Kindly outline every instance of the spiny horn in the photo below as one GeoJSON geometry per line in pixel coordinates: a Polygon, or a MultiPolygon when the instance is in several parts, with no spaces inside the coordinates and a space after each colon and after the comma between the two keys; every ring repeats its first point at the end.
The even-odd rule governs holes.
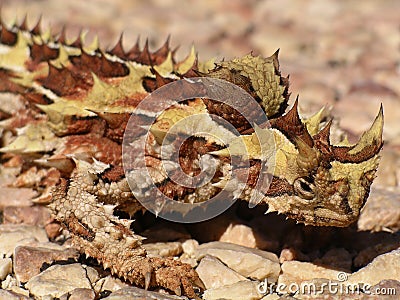
{"type": "Polygon", "coordinates": [[[118,41],[114,47],[109,51],[107,52],[110,53],[124,59],[125,57],[126,59],[126,54],[124,49],[123,48],[123,33],[121,33],[121,34],[118,41]]]}
{"type": "Polygon", "coordinates": [[[40,16],[35,26],[34,26],[30,32],[34,35],[39,35],[40,37],[41,33],[41,29],[42,15],[40,15],[40,16]]]}
{"type": "Polygon", "coordinates": [[[299,154],[297,158],[297,163],[300,168],[307,174],[311,171],[318,167],[320,159],[320,155],[319,151],[308,145],[305,141],[298,137],[295,137],[294,140],[296,147],[298,150],[299,154]]]}
{"type": "Polygon", "coordinates": [[[324,128],[319,131],[319,133],[314,136],[313,137],[316,150],[317,149],[322,153],[329,159],[332,155],[332,147],[330,143],[330,129],[332,124],[332,120],[330,120],[325,126],[324,128]]]}
{"type": "Polygon", "coordinates": [[[270,121],[272,127],[277,128],[281,131],[290,139],[294,142],[294,138],[298,138],[305,142],[309,147],[313,147],[313,140],[311,136],[302,122],[299,116],[298,111],[298,97],[297,97],[292,107],[286,114],[281,117],[271,120],[270,121]]]}
{"type": "Polygon", "coordinates": [[[337,160],[344,162],[358,163],[369,159],[378,154],[379,151],[383,145],[383,141],[382,137],[384,120],[383,109],[382,103],[379,112],[369,130],[363,133],[357,144],[349,147],[334,147],[334,154],[337,160]]]}

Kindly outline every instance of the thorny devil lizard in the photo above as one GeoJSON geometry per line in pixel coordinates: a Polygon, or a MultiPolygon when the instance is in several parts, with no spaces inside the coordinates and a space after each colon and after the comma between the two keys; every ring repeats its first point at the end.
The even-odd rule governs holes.
{"type": "MultiPolygon", "coordinates": [[[[32,29],[28,29],[25,21],[18,25],[8,26],[1,23],[0,68],[2,159],[3,167],[19,166],[21,171],[13,185],[34,187],[41,195],[34,201],[47,204],[58,221],[70,231],[74,245],[83,253],[96,259],[113,273],[132,283],[146,288],[160,286],[179,294],[196,297],[194,286],[202,286],[198,276],[190,266],[170,258],[148,257],[141,244],[143,238],[129,230],[130,221],[120,219],[113,214],[115,207],[132,215],[143,208],[131,192],[125,174],[135,170],[130,158],[124,161],[122,151],[124,141],[131,145],[141,139],[145,142],[144,161],[158,190],[175,201],[192,203],[203,202],[221,192],[230,176],[231,164],[230,156],[239,157],[239,161],[247,161],[248,165],[238,169],[247,171],[248,175],[242,182],[242,190],[234,196],[250,202],[261,168],[261,145],[270,147],[271,140],[262,136],[272,136],[275,149],[275,169],[269,170],[270,188],[258,192],[261,196],[260,204],[305,224],[317,226],[347,226],[355,221],[365,203],[378,166],[379,152],[382,147],[383,112],[381,108],[371,128],[360,137],[358,143],[351,145],[344,136],[334,142],[326,109],[308,118],[300,118],[297,109],[297,99],[291,109],[285,114],[289,97],[289,80],[279,73],[278,52],[267,58],[250,55],[218,63],[199,63],[193,49],[186,59],[177,63],[167,41],[158,51],[150,52],[147,44],[141,49],[137,44],[128,52],[122,48],[122,37],[114,48],[108,51],[101,50],[96,43],[86,46],[81,35],[74,41],[67,41],[64,30],[57,36],[41,32],[39,23],[32,29]],[[197,97],[178,103],[173,102],[156,119],[150,130],[140,127],[123,136],[132,113],[140,120],[146,119],[154,110],[134,110],[146,96],[167,84],[179,80],[183,85],[198,76],[227,81],[245,90],[260,106],[270,121],[266,126],[254,126],[233,106],[204,97],[197,97]],[[193,187],[182,186],[169,178],[162,163],[160,146],[169,130],[183,118],[198,114],[203,116],[197,123],[204,131],[225,130],[221,117],[240,133],[226,146],[208,134],[187,134],[182,131],[175,134],[176,139],[183,141],[178,149],[180,166],[186,175],[194,177],[202,171],[202,163],[212,160],[217,168],[207,183],[193,187]],[[239,140],[248,150],[247,156],[236,148],[239,140]]],[[[146,193],[147,183],[141,182],[142,193],[146,193]]],[[[175,89],[176,94],[185,92],[184,86],[175,89]]],[[[248,103],[238,103],[243,107],[248,103]]]]}

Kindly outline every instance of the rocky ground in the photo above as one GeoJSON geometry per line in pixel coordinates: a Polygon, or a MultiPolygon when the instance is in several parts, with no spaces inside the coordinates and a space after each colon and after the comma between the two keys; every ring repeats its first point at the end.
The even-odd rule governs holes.
{"type": "MultiPolygon", "coordinates": [[[[123,30],[126,49],[136,41],[137,36],[148,37],[151,47],[156,48],[171,34],[172,45],[181,45],[177,55],[185,56],[194,42],[201,60],[240,56],[252,51],[269,57],[279,47],[282,74],[290,74],[292,96],[300,94],[300,108],[305,114],[326,105],[332,107],[332,114],[341,120],[341,125],[353,140],[369,127],[378,111],[380,103],[384,105],[385,121],[384,135],[385,141],[380,168],[369,199],[360,219],[354,227],[342,229],[303,227],[274,214],[265,216],[261,208],[250,210],[240,203],[222,215],[208,222],[187,226],[167,223],[147,215],[135,225],[137,231],[148,237],[146,247],[151,255],[176,256],[193,265],[197,270],[207,289],[203,299],[291,299],[321,298],[335,299],[398,299],[400,292],[400,124],[400,36],[399,1],[344,1],[324,0],[242,1],[238,0],[214,1],[210,0],[196,1],[104,1],[28,1],[1,1],[3,21],[9,22],[28,13],[29,23],[34,25],[39,15],[43,16],[43,27],[50,26],[55,33],[65,24],[72,39],[82,27],[89,30],[88,40],[98,33],[102,45],[107,48],[115,43],[123,30]],[[361,289],[361,294],[340,290],[346,284],[358,285],[361,289]],[[300,290],[307,284],[317,287],[317,296],[300,290]],[[334,293],[326,283],[332,283],[340,289],[334,293]],[[397,295],[368,295],[395,291],[397,295]],[[270,285],[264,285],[266,277],[270,285]]],[[[0,209],[0,299],[184,299],[158,291],[151,292],[132,287],[111,276],[93,261],[82,257],[68,244],[68,233],[58,234],[59,226],[53,222],[46,208],[32,204],[31,198],[35,196],[32,190],[8,187],[9,179],[1,175],[0,209]]]]}

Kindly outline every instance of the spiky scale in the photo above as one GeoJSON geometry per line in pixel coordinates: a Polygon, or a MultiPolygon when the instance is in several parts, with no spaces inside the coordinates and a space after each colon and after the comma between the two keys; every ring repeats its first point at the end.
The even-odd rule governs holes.
{"type": "MultiPolygon", "coordinates": [[[[21,146],[18,151],[29,151],[39,156],[46,152],[45,163],[58,166],[61,173],[69,179],[69,185],[63,177],[53,193],[54,202],[50,206],[57,217],[64,222],[71,232],[75,243],[85,253],[96,258],[106,267],[112,267],[112,272],[134,283],[144,285],[166,285],[157,269],[170,268],[179,279],[178,285],[164,286],[176,292],[194,296],[193,287],[184,283],[197,282],[198,278],[190,267],[168,259],[148,258],[141,244],[142,238],[130,231],[128,222],[118,220],[113,214],[113,209],[103,207],[102,202],[118,205],[130,215],[143,209],[131,194],[122,168],[121,143],[128,117],[148,94],[181,77],[206,76],[226,80],[247,90],[262,107],[270,118],[271,127],[260,129],[245,121],[235,110],[207,99],[189,100],[174,107],[175,116],[169,117],[171,128],[179,122],[177,106],[189,111],[201,101],[206,110],[206,117],[196,124],[198,128],[208,132],[219,128],[209,114],[215,114],[232,123],[239,130],[241,140],[247,135],[251,152],[251,170],[243,195],[238,192],[233,197],[249,201],[259,175],[260,143],[256,142],[252,131],[263,133],[263,129],[273,134],[276,145],[276,165],[274,170],[267,170],[273,174],[271,187],[263,193],[263,201],[269,204],[269,211],[277,211],[306,224],[317,225],[347,226],[355,221],[364,203],[378,163],[378,153],[382,146],[383,112],[379,113],[371,129],[364,134],[357,145],[332,145],[329,136],[329,124],[323,129],[321,115],[305,120],[301,119],[297,111],[298,99],[288,114],[282,115],[289,99],[288,78],[280,76],[278,52],[267,58],[250,55],[218,63],[213,69],[211,63],[200,63],[194,47],[183,62],[175,62],[173,50],[169,49],[169,39],[155,52],[150,52],[148,40],[141,49],[138,42],[126,53],[122,47],[122,36],[110,53],[100,50],[96,39],[88,47],[85,42],[85,33],[81,32],[75,42],[67,42],[64,31],[56,38],[40,32],[40,22],[28,33],[23,24],[9,29],[1,23],[1,43],[10,52],[0,55],[2,69],[1,78],[5,91],[19,93],[28,105],[27,121],[17,123],[27,127],[31,122],[49,129],[59,144],[46,149],[51,139],[45,135],[43,144],[40,136],[34,136],[35,141],[30,147],[21,146]],[[134,273],[142,268],[149,268],[156,272],[134,273]],[[66,221],[66,210],[72,217],[66,221]],[[307,182],[309,190],[301,190],[307,182]],[[98,223],[99,212],[103,219],[98,223]],[[350,207],[345,212],[341,207],[350,207]],[[33,150],[32,145],[40,145],[33,150]]],[[[216,139],[198,134],[184,143],[179,154],[185,174],[197,174],[201,168],[197,165],[199,157],[216,160],[219,169],[209,188],[189,189],[172,182],[161,167],[158,145],[164,139],[156,125],[150,133],[146,155],[153,167],[152,171],[162,192],[181,201],[193,203],[207,200],[225,187],[229,169],[223,147],[216,139]]],[[[143,127],[128,133],[127,138],[133,144],[141,138],[143,127]]],[[[158,205],[156,213],[162,213],[166,203],[155,199],[158,205]]],[[[261,144],[267,144],[271,142],[261,135],[261,144]]],[[[142,111],[144,118],[154,111],[142,111]]],[[[11,121],[3,130],[11,131],[11,121]]],[[[13,113],[13,118],[24,116],[13,113]]]]}

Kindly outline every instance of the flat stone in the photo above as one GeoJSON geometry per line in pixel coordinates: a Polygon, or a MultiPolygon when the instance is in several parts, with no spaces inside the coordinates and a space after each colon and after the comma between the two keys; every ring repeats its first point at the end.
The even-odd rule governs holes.
{"type": "Polygon", "coordinates": [[[189,255],[190,256],[196,255],[195,254],[195,252],[199,245],[198,241],[193,239],[188,239],[182,243],[182,249],[184,253],[189,255]]]}
{"type": "Polygon", "coordinates": [[[77,288],[72,291],[60,297],[60,300],[69,300],[79,300],[83,299],[88,300],[94,300],[96,296],[95,292],[91,289],[85,288],[77,288]]]}
{"type": "Polygon", "coordinates": [[[12,270],[12,262],[11,258],[3,258],[1,259],[0,260],[0,281],[5,279],[8,274],[11,274],[12,270]]]}
{"type": "Polygon", "coordinates": [[[13,293],[14,294],[24,296],[28,298],[29,298],[29,291],[21,287],[21,284],[12,275],[8,275],[1,283],[0,289],[6,290],[13,293]]]}
{"type": "Polygon", "coordinates": [[[352,283],[358,283],[369,284],[370,286],[378,284],[381,280],[389,280],[391,279],[396,280],[400,279],[400,250],[395,250],[388,253],[380,255],[373,260],[373,261],[363,268],[352,274],[349,277],[347,282],[352,283]]]}
{"type": "Polygon", "coordinates": [[[338,277],[342,276],[346,278],[351,274],[333,269],[307,262],[291,261],[284,261],[281,267],[282,272],[278,280],[278,285],[282,285],[282,290],[287,291],[291,286],[295,285],[299,286],[302,282],[306,281],[310,281],[314,279],[319,278],[331,280],[338,280],[338,277]]]}
{"type": "Polygon", "coordinates": [[[20,245],[26,245],[33,242],[47,242],[48,240],[46,233],[44,229],[36,226],[19,224],[2,224],[0,227],[0,256],[10,257],[13,253],[15,248],[20,245]]]}
{"type": "Polygon", "coordinates": [[[210,289],[206,290],[203,295],[203,299],[208,300],[226,299],[235,300],[254,300],[261,299],[264,295],[259,292],[257,288],[259,284],[259,282],[247,280],[246,281],[242,281],[229,285],[218,288],[210,289]]]}
{"type": "Polygon", "coordinates": [[[296,256],[297,253],[295,249],[291,248],[283,248],[281,252],[279,258],[279,260],[281,264],[286,261],[290,261],[295,260],[296,256]]]}
{"type": "Polygon", "coordinates": [[[99,279],[95,284],[94,289],[97,294],[107,291],[114,292],[123,288],[126,288],[131,286],[118,278],[117,278],[110,275],[109,276],[99,279]]]}
{"type": "Polygon", "coordinates": [[[113,300],[136,300],[140,299],[153,300],[185,300],[189,299],[186,297],[182,297],[171,295],[163,294],[155,292],[149,291],[135,287],[127,287],[129,288],[124,288],[117,291],[111,294],[107,297],[102,299],[113,300]]]}
{"type": "Polygon", "coordinates": [[[11,287],[16,286],[18,285],[18,281],[10,274],[8,274],[4,280],[1,283],[0,289],[10,289],[11,287]]]}
{"type": "Polygon", "coordinates": [[[4,208],[10,206],[21,207],[25,206],[30,206],[33,204],[31,200],[33,198],[38,194],[32,189],[30,188],[23,188],[5,187],[1,187],[0,198],[0,210],[4,210],[4,208]]]}
{"type": "Polygon", "coordinates": [[[268,294],[262,298],[260,299],[263,300],[277,300],[282,298],[277,294],[273,293],[274,294],[268,294]]]}
{"type": "Polygon", "coordinates": [[[12,291],[5,290],[1,290],[0,288],[0,300],[25,300],[32,299],[28,297],[21,294],[16,293],[12,291]]]}
{"type": "Polygon", "coordinates": [[[372,188],[367,202],[361,213],[360,217],[357,223],[359,230],[366,231],[376,231],[389,230],[396,231],[400,230],[400,189],[396,188],[390,189],[382,189],[372,188]]]}
{"type": "Polygon", "coordinates": [[[301,252],[297,250],[292,247],[288,247],[290,248],[283,248],[281,251],[279,258],[279,260],[281,264],[286,261],[300,260],[301,261],[309,261],[309,257],[301,252]]]}
{"type": "Polygon", "coordinates": [[[26,282],[34,276],[40,273],[40,269],[44,263],[50,264],[55,261],[65,261],[69,259],[77,260],[79,258],[79,254],[77,250],[73,248],[64,248],[56,244],[52,247],[48,246],[47,247],[35,246],[19,246],[15,248],[13,259],[14,261],[14,271],[17,279],[22,282],[26,282]]]}
{"type": "Polygon", "coordinates": [[[246,278],[229,268],[225,265],[218,259],[214,257],[206,255],[201,261],[196,269],[197,273],[207,289],[218,288],[227,285],[233,284],[237,282],[246,280],[246,278]]]}
{"type": "Polygon", "coordinates": [[[254,278],[260,280],[268,278],[269,282],[276,282],[280,271],[280,267],[278,257],[273,253],[256,249],[249,248],[229,243],[217,242],[212,242],[200,245],[196,251],[196,257],[198,260],[207,255],[214,256],[230,268],[243,276],[247,278],[254,278]]]}
{"type": "Polygon", "coordinates": [[[399,149],[396,149],[396,147],[385,146],[385,147],[382,151],[378,169],[376,174],[377,176],[374,180],[373,186],[371,190],[377,188],[381,188],[385,189],[389,187],[395,187],[398,185],[398,181],[400,168],[399,169],[400,163],[400,156],[399,149]]]}
{"type": "Polygon", "coordinates": [[[198,241],[193,239],[188,239],[182,243],[182,247],[183,253],[180,257],[179,259],[184,263],[186,263],[190,265],[194,268],[198,265],[198,263],[195,257],[195,252],[197,248],[199,245],[198,241]]]}
{"type": "Polygon", "coordinates": [[[50,267],[41,273],[33,277],[26,283],[25,287],[28,288],[31,294],[36,297],[42,297],[49,296],[58,298],[67,293],[69,293],[78,288],[92,289],[92,284],[99,278],[90,278],[94,276],[89,276],[89,272],[92,274],[98,274],[93,268],[88,267],[84,268],[81,264],[75,263],[76,264],[62,265],[55,265],[50,267]]]}
{"type": "Polygon", "coordinates": [[[167,257],[172,256],[177,256],[181,254],[183,252],[182,245],[180,242],[159,242],[157,243],[149,243],[143,244],[143,246],[146,250],[149,256],[167,257]]]}
{"type": "Polygon", "coordinates": [[[251,248],[268,249],[271,247],[271,241],[266,239],[263,235],[259,233],[251,227],[244,224],[240,224],[230,223],[219,239],[218,241],[231,243],[251,248]]]}
{"type": "Polygon", "coordinates": [[[13,206],[9,206],[4,209],[3,213],[4,223],[18,224],[22,223],[26,224],[33,225],[45,226],[51,219],[50,211],[47,207],[43,206],[18,207],[13,206]]]}

